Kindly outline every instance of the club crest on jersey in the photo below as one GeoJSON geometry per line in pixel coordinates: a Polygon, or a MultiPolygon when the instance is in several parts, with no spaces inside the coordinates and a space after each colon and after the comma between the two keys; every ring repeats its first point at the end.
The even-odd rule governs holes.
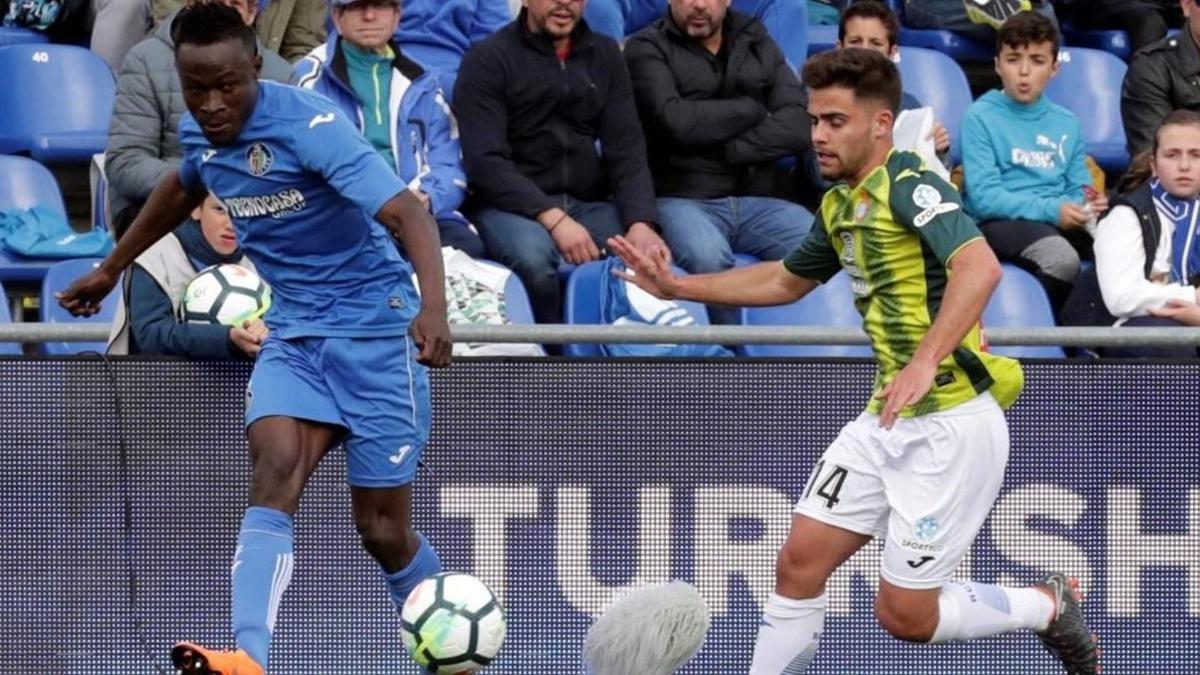
{"type": "Polygon", "coordinates": [[[256,177],[260,177],[266,174],[270,170],[274,159],[273,154],[268,145],[260,141],[255,141],[249,148],[247,152],[247,167],[250,174],[256,177]]]}
{"type": "Polygon", "coordinates": [[[860,223],[865,221],[870,209],[870,197],[864,194],[856,206],[854,212],[853,217],[854,221],[860,223]]]}

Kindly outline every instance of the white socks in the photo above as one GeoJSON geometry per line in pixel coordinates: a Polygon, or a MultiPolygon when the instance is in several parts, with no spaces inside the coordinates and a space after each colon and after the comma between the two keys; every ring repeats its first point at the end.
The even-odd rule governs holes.
{"type": "Polygon", "coordinates": [[[794,600],[772,593],[766,603],[756,642],[750,675],[801,675],[806,672],[815,656],[824,624],[827,598],[824,594],[816,598],[803,600],[794,600]]]}
{"type": "Polygon", "coordinates": [[[943,586],[939,598],[939,622],[930,643],[939,643],[984,637],[1021,629],[1045,630],[1055,609],[1054,603],[1048,595],[1034,588],[1015,588],[969,582],[950,582],[943,586]]]}

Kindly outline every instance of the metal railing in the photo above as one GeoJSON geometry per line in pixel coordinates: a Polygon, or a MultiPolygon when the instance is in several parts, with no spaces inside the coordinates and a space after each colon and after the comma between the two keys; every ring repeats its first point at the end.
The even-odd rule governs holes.
{"type": "MultiPolygon", "coordinates": [[[[460,325],[451,327],[455,342],[486,343],[529,343],[552,344],[579,343],[641,343],[843,345],[868,345],[867,336],[859,329],[823,327],[733,326],[693,326],[681,327],[542,324],[538,325],[460,325]]],[[[1200,328],[1163,328],[1059,327],[1055,328],[992,328],[986,330],[987,342],[998,346],[1035,345],[1105,347],[1152,346],[1200,346],[1200,328]]],[[[0,324],[0,342],[35,343],[65,341],[105,341],[110,328],[105,325],[46,323],[0,324]]]]}

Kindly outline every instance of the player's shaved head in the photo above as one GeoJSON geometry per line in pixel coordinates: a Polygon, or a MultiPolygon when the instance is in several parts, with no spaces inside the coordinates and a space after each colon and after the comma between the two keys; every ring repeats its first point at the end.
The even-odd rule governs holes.
{"type": "Polygon", "coordinates": [[[171,26],[171,33],[175,46],[176,54],[184,45],[207,46],[227,41],[238,41],[251,57],[257,56],[258,52],[256,39],[253,27],[247,24],[239,11],[230,5],[214,0],[203,0],[185,6],[180,10],[171,26]]]}
{"type": "Polygon", "coordinates": [[[246,25],[237,9],[218,2],[208,1],[185,6],[178,14],[172,26],[172,34],[175,41],[176,59],[184,101],[189,111],[199,124],[204,135],[215,146],[229,145],[236,140],[243,126],[252,113],[258,97],[258,78],[261,62],[253,29],[246,25]]]}

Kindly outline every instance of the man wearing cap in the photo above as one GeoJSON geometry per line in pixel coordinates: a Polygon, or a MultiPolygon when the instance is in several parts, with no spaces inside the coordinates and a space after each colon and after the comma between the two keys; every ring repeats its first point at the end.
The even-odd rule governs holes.
{"type": "Polygon", "coordinates": [[[319,91],[339,105],[352,120],[358,120],[360,130],[435,217],[443,245],[458,248],[473,257],[485,257],[484,244],[459,210],[465,196],[466,184],[457,129],[435,76],[403,54],[393,37],[401,18],[400,0],[332,0],[332,18],[336,29],[325,44],[318,47],[296,65],[299,86],[319,91]]]}

